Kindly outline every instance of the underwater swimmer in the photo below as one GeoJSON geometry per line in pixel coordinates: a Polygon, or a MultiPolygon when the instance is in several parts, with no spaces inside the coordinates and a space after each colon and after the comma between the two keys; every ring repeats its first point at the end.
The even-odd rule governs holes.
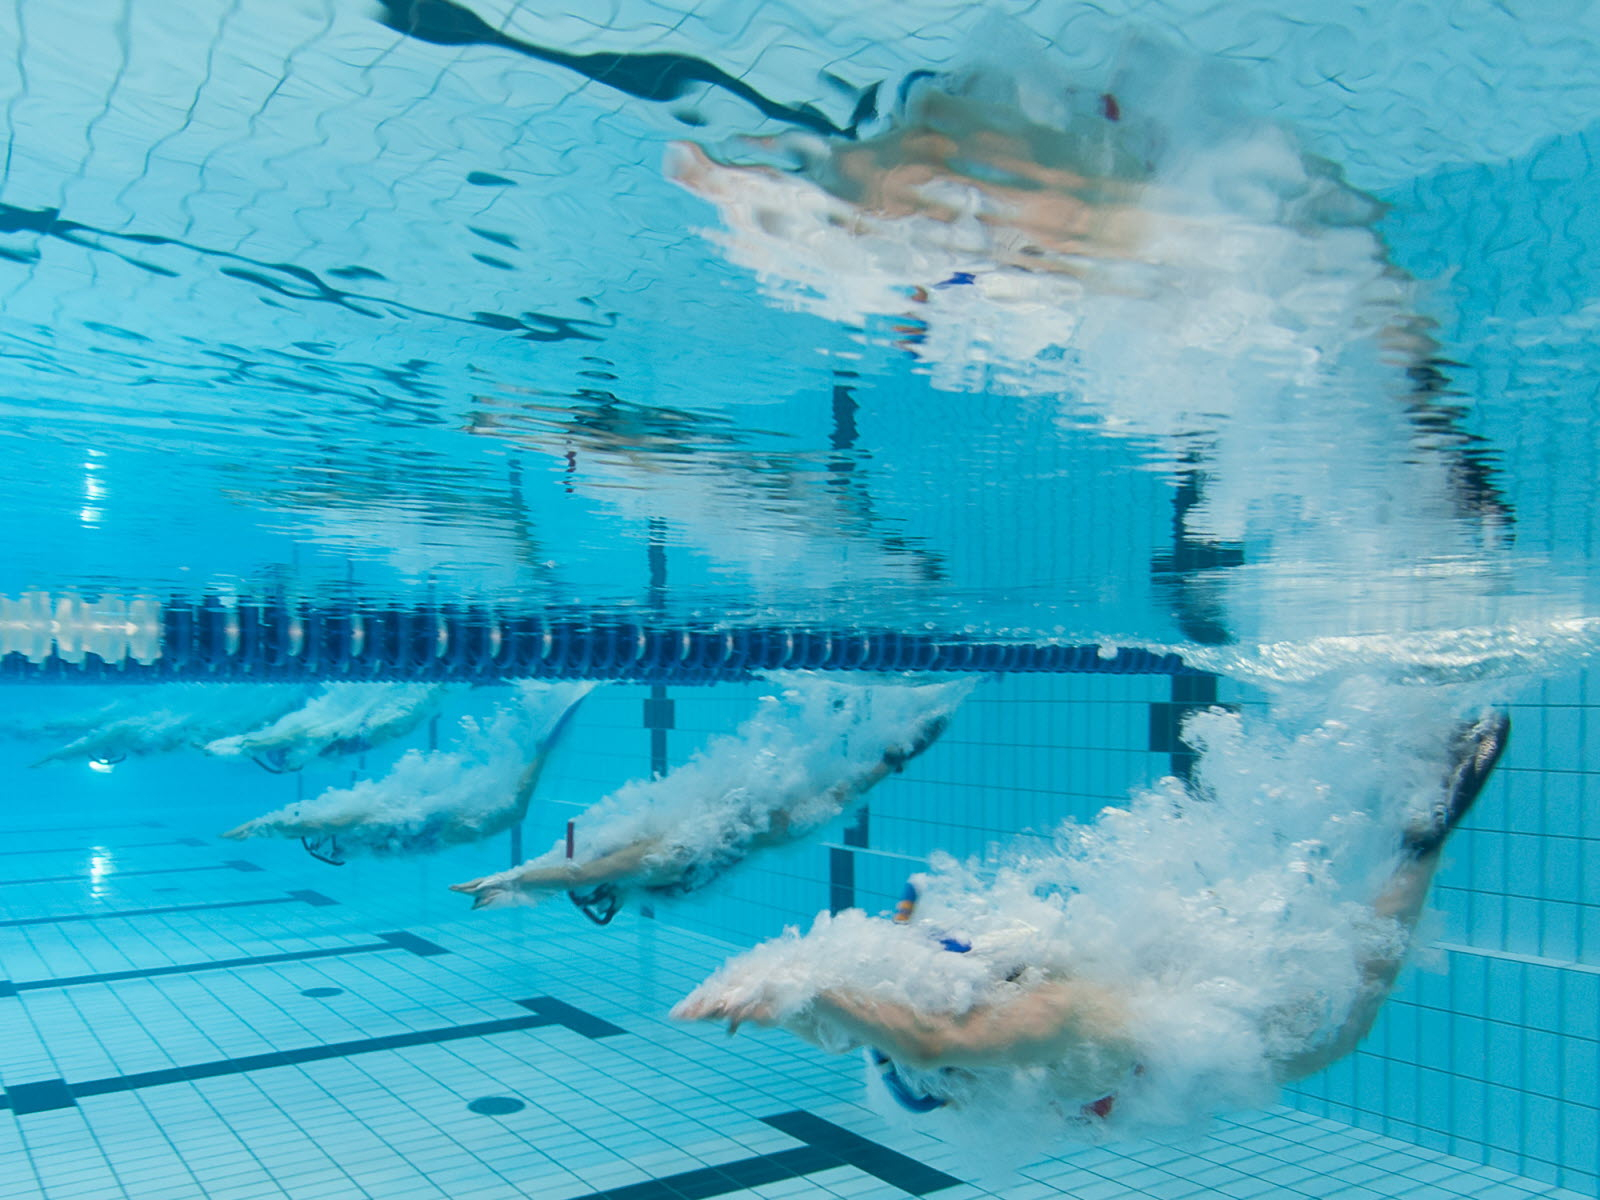
{"type": "Polygon", "coordinates": [[[583,699],[598,685],[590,684],[519,684],[519,702],[502,706],[485,729],[470,719],[463,722],[468,733],[461,747],[428,753],[407,752],[385,778],[336,789],[244,823],[222,835],[235,840],[266,837],[299,838],[312,857],[340,866],[351,853],[390,856],[430,854],[452,846],[485,840],[523,821],[542,774],[583,699]]]}
{"type": "Polygon", "coordinates": [[[437,711],[450,689],[443,685],[394,683],[325,683],[319,693],[301,707],[260,728],[244,734],[213,740],[202,746],[205,753],[220,757],[250,757],[265,769],[277,773],[298,770],[313,761],[363,752],[411,732],[437,711]]]}
{"type": "Polygon", "coordinates": [[[63,761],[120,762],[129,757],[150,755],[183,749],[271,722],[306,703],[307,690],[294,685],[230,684],[162,684],[139,688],[103,708],[67,719],[45,722],[38,730],[39,737],[73,736],[71,741],[32,763],[36,767],[63,761]]]}
{"type": "Polygon", "coordinates": [[[860,685],[794,677],[781,700],[771,697],[735,737],[718,739],[683,767],[655,780],[631,782],[577,819],[574,828],[587,844],[559,843],[544,855],[510,870],[452,886],[474,897],[474,908],[536,901],[549,893],[565,891],[598,924],[608,923],[633,888],[661,895],[682,895],[704,887],[753,852],[798,840],[840,815],[868,791],[930,747],[945,730],[951,714],[970,689],[972,681],[931,685],[860,685]]]}
{"type": "MultiPolygon", "coordinates": [[[[868,1046],[892,1097],[902,1106],[918,1112],[982,1101],[984,1080],[1008,1072],[1060,1118],[1094,1136],[1132,1098],[1146,1121],[1180,1125],[1195,1117],[1150,1095],[1163,1084],[1155,1064],[1171,1057],[1140,1033],[1136,984],[1115,986],[1021,964],[986,977],[975,961],[984,952],[962,939],[917,938],[928,950],[918,964],[896,964],[909,972],[966,972],[977,984],[967,1007],[941,1012],[878,994],[873,987],[822,986],[800,1005],[778,999],[784,960],[769,953],[757,969],[736,960],[685,998],[672,1012],[678,1019],[726,1022],[731,1033],[743,1023],[782,1027],[835,1053],[868,1046]]],[[[1393,922],[1400,933],[1388,950],[1362,962],[1354,1000],[1336,1023],[1297,1047],[1269,1055],[1270,1082],[1281,1085],[1313,1074],[1352,1052],[1369,1031],[1403,964],[1447,837],[1477,798],[1506,745],[1510,720],[1496,711],[1457,729],[1448,766],[1436,803],[1403,832],[1400,862],[1371,906],[1372,917],[1393,922]]],[[[876,940],[888,922],[862,917],[854,928],[859,941],[876,940]]],[[[915,894],[908,893],[896,921],[908,921],[915,894]]]]}

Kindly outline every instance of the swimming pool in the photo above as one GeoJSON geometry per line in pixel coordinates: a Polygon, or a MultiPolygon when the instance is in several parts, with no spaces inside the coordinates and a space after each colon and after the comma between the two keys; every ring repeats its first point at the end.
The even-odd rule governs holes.
{"type": "Polygon", "coordinates": [[[0,223],[8,535],[0,566],[6,846],[0,848],[0,1195],[84,1198],[869,1196],[1591,1196],[1600,1184],[1600,903],[1590,761],[1596,495],[1593,365],[1595,25],[1590,14],[1531,6],[1095,4],[613,4],[594,10],[448,0],[20,3],[2,14],[7,141],[0,223]],[[1140,1050],[1104,1095],[982,1062],[909,1076],[951,1090],[940,1112],[903,1112],[871,1069],[776,1029],[727,1037],[668,1012],[708,977],[777,955],[842,989],[966,1012],[939,980],[991,970],[977,1008],[1075,974],[1126,990],[1140,1050]],[[1464,719],[1509,713],[1510,746],[1448,843],[1407,965],[1358,1050],[1278,1088],[1284,1029],[1326,1038],[1390,927],[1375,921],[1464,719]],[[598,874],[538,907],[471,903],[448,887],[542,860],[558,873],[605,858],[622,824],[657,847],[608,903],[598,874]],[[862,939],[928,930],[968,949],[849,962],[850,912],[891,913],[909,874],[924,880],[912,932],[860,918],[862,939]],[[275,813],[271,836],[221,840],[275,813]]]}

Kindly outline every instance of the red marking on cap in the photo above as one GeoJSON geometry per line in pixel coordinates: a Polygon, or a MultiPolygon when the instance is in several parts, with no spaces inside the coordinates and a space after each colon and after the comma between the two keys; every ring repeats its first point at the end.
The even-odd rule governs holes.
{"type": "Polygon", "coordinates": [[[1120,120],[1120,106],[1114,95],[1110,93],[1104,93],[1100,96],[1102,112],[1106,119],[1114,122],[1120,120]]]}
{"type": "Polygon", "coordinates": [[[1102,1097],[1098,1100],[1083,1105],[1082,1110],[1085,1115],[1091,1115],[1103,1119],[1107,1118],[1113,1109],[1115,1102],[1115,1094],[1102,1097]]]}

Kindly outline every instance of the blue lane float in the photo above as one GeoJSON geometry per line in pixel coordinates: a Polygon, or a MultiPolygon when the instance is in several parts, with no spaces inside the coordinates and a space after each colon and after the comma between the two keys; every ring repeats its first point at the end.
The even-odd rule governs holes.
{"type": "Polygon", "coordinates": [[[989,641],[970,637],[876,629],[813,629],[764,626],[713,627],[636,621],[608,615],[519,615],[474,606],[374,607],[294,604],[276,601],[226,602],[214,598],[199,602],[170,602],[160,607],[158,650],[143,657],[85,648],[81,637],[35,642],[33,654],[14,650],[0,657],[0,680],[51,682],[284,682],[310,680],[470,682],[502,679],[617,680],[665,684],[695,684],[747,679],[757,671],[806,669],[853,672],[1180,674],[1198,673],[1175,654],[1160,654],[1138,648],[989,641]]]}

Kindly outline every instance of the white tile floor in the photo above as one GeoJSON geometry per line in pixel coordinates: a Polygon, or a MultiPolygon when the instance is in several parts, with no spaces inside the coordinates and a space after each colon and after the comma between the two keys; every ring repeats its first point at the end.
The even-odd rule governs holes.
{"type": "MultiPolygon", "coordinates": [[[[531,1016],[516,1000],[547,994],[622,1028],[623,1034],[596,1039],[555,1024],[81,1097],[76,1107],[0,1115],[0,1200],[199,1200],[446,1197],[450,1200],[565,1200],[801,1145],[758,1119],[799,1108],[964,1181],[975,1177],[960,1151],[870,1111],[855,1058],[831,1058],[779,1033],[727,1039],[713,1029],[677,1027],[664,1016],[670,1004],[732,951],[728,944],[627,913],[602,931],[567,906],[472,914],[442,887],[462,864],[482,867],[482,852],[433,865],[324,867],[289,846],[254,847],[243,856],[267,868],[124,876],[117,871],[210,866],[242,856],[225,843],[176,844],[199,829],[101,830],[117,868],[91,878],[90,858],[57,833],[8,835],[8,850],[41,849],[0,859],[0,921],[256,900],[274,903],[0,928],[0,978],[16,983],[339,946],[371,947],[381,933],[404,929],[451,951],[425,958],[398,947],[299,961],[31,990],[0,998],[0,1078],[7,1087],[61,1078],[73,1084],[277,1051],[531,1016]],[[526,1107],[501,1117],[475,1114],[467,1104],[484,1096],[517,1097],[526,1107]],[[322,907],[287,894],[310,888],[339,902],[322,907]],[[5,881],[83,873],[77,882],[9,883],[5,881]]],[[[1220,1122],[1203,1141],[1073,1150],[1005,1177],[933,1192],[946,1200],[994,1196],[1008,1200],[1290,1196],[1348,1200],[1577,1199],[1573,1194],[1285,1109],[1220,1122]]],[[[877,1199],[910,1194],[850,1165],[722,1195],[877,1199]]]]}

